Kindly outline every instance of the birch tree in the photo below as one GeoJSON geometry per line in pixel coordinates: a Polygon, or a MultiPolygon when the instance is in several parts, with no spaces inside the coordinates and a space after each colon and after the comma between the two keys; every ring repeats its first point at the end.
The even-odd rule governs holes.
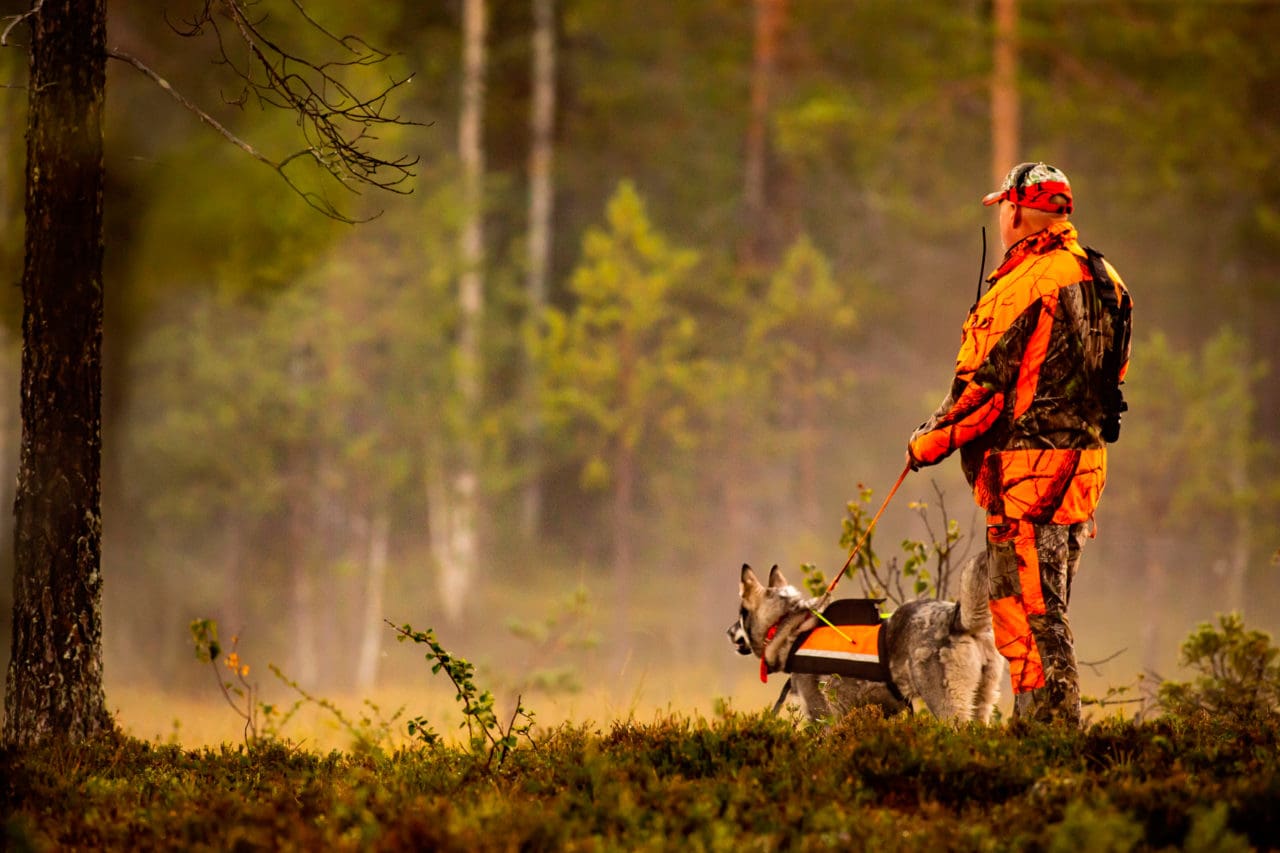
{"type": "Polygon", "coordinates": [[[486,63],[487,9],[485,0],[465,0],[463,7],[463,54],[458,149],[462,170],[463,221],[460,235],[459,326],[456,360],[456,380],[462,410],[450,448],[440,441],[427,449],[433,460],[428,479],[428,500],[432,547],[438,569],[438,587],[441,603],[448,618],[456,623],[462,616],[464,599],[477,570],[480,448],[474,427],[480,416],[483,369],[481,343],[484,308],[484,178],[485,172],[483,130],[486,63]]]}

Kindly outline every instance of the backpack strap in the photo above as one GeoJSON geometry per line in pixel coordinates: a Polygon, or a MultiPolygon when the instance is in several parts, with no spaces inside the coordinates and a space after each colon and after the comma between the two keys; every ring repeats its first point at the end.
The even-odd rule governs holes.
{"type": "Polygon", "coordinates": [[[1128,347],[1131,334],[1131,299],[1126,289],[1117,287],[1109,272],[1103,254],[1090,247],[1084,247],[1089,271],[1092,278],[1091,298],[1110,319],[1111,338],[1105,342],[1100,373],[1093,378],[1093,391],[1102,408],[1103,417],[1101,436],[1108,443],[1113,443],[1119,438],[1121,414],[1129,409],[1121,390],[1121,373],[1124,355],[1128,347]]]}

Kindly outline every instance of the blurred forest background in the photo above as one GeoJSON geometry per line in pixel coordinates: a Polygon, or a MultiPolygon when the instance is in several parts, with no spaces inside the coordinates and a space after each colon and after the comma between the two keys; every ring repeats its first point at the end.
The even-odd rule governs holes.
{"type": "MultiPolygon", "coordinates": [[[[902,466],[905,439],[943,397],[979,274],[982,226],[988,226],[987,271],[1000,261],[994,218],[979,200],[1016,161],[1043,158],[1072,177],[1081,236],[1115,263],[1135,296],[1135,341],[1124,429],[1071,605],[1078,646],[1089,678],[1122,685],[1144,670],[1172,675],[1178,644],[1195,623],[1237,608],[1255,628],[1278,629],[1280,365],[1280,2],[973,0],[452,0],[306,1],[305,11],[334,34],[354,33],[394,57],[354,75],[413,80],[392,92],[392,112],[421,125],[390,128],[379,147],[420,158],[410,195],[328,195],[355,226],[326,217],[123,61],[108,64],[103,534],[104,634],[109,705],[134,686],[177,691],[206,687],[186,633],[192,618],[210,617],[307,688],[352,694],[426,675],[381,620],[436,627],[445,645],[526,690],[535,675],[568,665],[580,682],[702,708],[753,677],[725,641],[742,564],[840,568],[840,521],[865,484],[877,506],[902,466]]],[[[211,37],[177,34],[199,3],[111,1],[108,45],[139,58],[241,138],[279,158],[299,147],[291,115],[244,102],[211,37]]],[[[17,457],[26,51],[12,45],[0,56],[0,505],[11,506],[17,457]]],[[[911,477],[876,532],[880,559],[894,559],[900,540],[929,537],[915,501],[946,509],[980,548],[981,522],[954,460],[911,477]]],[[[284,0],[264,0],[256,8],[280,43],[315,57],[339,50],[284,0]]],[[[0,652],[9,659],[13,527],[0,527],[0,652]]],[[[742,703],[763,704],[777,687],[757,688],[742,703]]]]}

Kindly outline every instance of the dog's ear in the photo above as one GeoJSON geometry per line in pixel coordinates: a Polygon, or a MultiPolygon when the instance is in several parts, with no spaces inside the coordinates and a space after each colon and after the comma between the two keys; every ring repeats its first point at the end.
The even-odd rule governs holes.
{"type": "Polygon", "coordinates": [[[748,564],[744,563],[741,571],[740,598],[745,602],[754,600],[763,593],[764,588],[751,568],[748,564]]]}
{"type": "Polygon", "coordinates": [[[774,589],[788,586],[788,583],[776,563],[770,571],[769,580],[769,588],[774,589]]]}

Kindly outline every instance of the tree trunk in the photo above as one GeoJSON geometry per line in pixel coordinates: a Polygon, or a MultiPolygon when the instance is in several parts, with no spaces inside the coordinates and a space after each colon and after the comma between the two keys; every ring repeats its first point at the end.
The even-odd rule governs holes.
{"type": "Polygon", "coordinates": [[[376,682],[378,665],[381,654],[381,642],[386,614],[384,604],[389,545],[390,519],[384,510],[375,513],[369,525],[368,548],[364,597],[364,615],[361,628],[362,635],[356,673],[356,689],[362,692],[372,689],[376,682]]]}
{"type": "MultiPolygon", "coordinates": [[[[457,382],[463,411],[462,424],[474,425],[479,418],[482,365],[480,341],[484,307],[484,165],[483,128],[485,86],[487,13],[485,0],[465,0],[462,98],[459,128],[459,154],[462,166],[464,217],[460,246],[463,270],[459,283],[460,328],[458,342],[457,382]]],[[[441,533],[451,537],[447,546],[437,552],[450,562],[441,566],[440,586],[448,614],[456,622],[477,568],[478,481],[479,449],[475,433],[465,428],[456,435],[457,453],[450,456],[451,473],[443,480],[447,490],[444,500],[451,521],[441,533]]]]}
{"type": "Polygon", "coordinates": [[[464,217],[460,246],[463,271],[460,278],[459,297],[461,321],[459,386],[466,405],[474,407],[479,396],[480,358],[479,349],[480,327],[484,305],[483,282],[484,151],[483,144],[483,125],[486,63],[485,44],[487,23],[485,0],[464,0],[464,53],[461,110],[459,128],[459,155],[462,166],[464,217]]]}
{"type": "Polygon", "coordinates": [[[300,331],[295,338],[287,369],[293,418],[304,422],[303,437],[289,449],[285,463],[285,485],[288,504],[285,519],[285,562],[289,575],[290,612],[292,634],[290,640],[291,660],[289,669],[294,678],[309,690],[318,689],[321,676],[316,587],[316,575],[322,564],[319,556],[325,545],[317,540],[325,531],[319,521],[323,498],[320,494],[322,451],[307,438],[318,434],[316,417],[303,401],[309,392],[322,384],[321,368],[305,331],[300,331]]]}
{"type": "Polygon", "coordinates": [[[624,324],[616,341],[619,361],[617,409],[623,416],[612,450],[613,504],[612,509],[613,565],[616,604],[615,617],[623,642],[619,649],[619,660],[624,662],[629,653],[631,620],[630,613],[634,564],[635,496],[636,488],[636,449],[639,438],[628,414],[633,410],[634,389],[637,360],[634,331],[624,324]]]}
{"type": "Polygon", "coordinates": [[[438,443],[431,442],[426,451],[428,462],[426,476],[427,505],[430,548],[437,568],[437,589],[444,616],[453,624],[459,624],[465,611],[465,598],[476,560],[475,519],[471,512],[474,505],[475,479],[465,474],[451,481],[447,472],[450,466],[438,443]]]}
{"type": "MultiPolygon", "coordinates": [[[[531,147],[529,161],[529,266],[526,291],[531,322],[537,323],[546,304],[552,232],[553,194],[552,170],[554,151],[556,33],[554,0],[533,0],[534,25],[532,74],[531,147]]],[[[526,458],[530,478],[524,489],[521,517],[521,531],[527,540],[535,539],[539,527],[542,510],[541,463],[541,431],[538,414],[538,391],[540,385],[535,366],[530,359],[526,364],[527,405],[525,426],[526,458]]]]}
{"type": "Polygon", "coordinates": [[[1143,607],[1141,638],[1141,665],[1146,673],[1158,673],[1161,664],[1162,640],[1160,624],[1165,617],[1166,605],[1166,587],[1172,547],[1167,534],[1159,529],[1148,533],[1145,548],[1144,582],[1146,589],[1146,600],[1143,607]]]}
{"type": "Polygon", "coordinates": [[[624,612],[629,603],[632,589],[631,581],[634,568],[634,533],[636,460],[634,451],[624,446],[619,446],[615,456],[615,475],[613,509],[615,589],[619,600],[620,612],[624,612]]]}
{"type": "Polygon", "coordinates": [[[222,594],[223,604],[220,623],[236,635],[246,629],[246,607],[245,560],[246,556],[245,539],[245,520],[237,513],[231,513],[222,521],[225,525],[224,556],[222,574],[222,594]]]}
{"type": "Polygon", "coordinates": [[[612,508],[614,604],[611,635],[614,643],[613,666],[615,673],[622,674],[633,654],[633,594],[636,470],[636,453],[620,439],[614,453],[613,466],[613,504],[612,508]]]}
{"type": "Polygon", "coordinates": [[[1252,511],[1247,508],[1236,513],[1235,528],[1227,570],[1226,595],[1226,611],[1239,612],[1242,616],[1246,615],[1248,596],[1248,570],[1251,557],[1253,534],[1252,511]]]}
{"type": "MultiPolygon", "coordinates": [[[[1227,611],[1245,614],[1247,598],[1247,577],[1252,548],[1254,503],[1249,500],[1250,487],[1249,474],[1249,448],[1252,435],[1252,413],[1239,413],[1241,422],[1226,430],[1224,451],[1227,458],[1227,476],[1235,529],[1231,541],[1225,586],[1227,611]]],[[[1251,347],[1246,347],[1244,365],[1253,364],[1251,347]]]]}
{"type": "Polygon", "coordinates": [[[1017,84],[1018,66],[1017,38],[1018,18],[1018,0],[994,0],[994,28],[993,71],[991,79],[992,120],[992,154],[991,169],[993,188],[998,186],[1010,169],[1020,161],[1020,108],[1017,84]]]}
{"type": "Polygon", "coordinates": [[[57,737],[78,741],[112,729],[102,683],[100,540],[102,273],[103,144],[102,121],[105,81],[105,0],[42,0],[31,13],[25,252],[23,279],[22,439],[16,502],[13,642],[6,695],[5,744],[22,748],[57,737]]]}
{"type": "Polygon", "coordinates": [[[815,385],[817,378],[812,376],[801,388],[798,406],[800,421],[797,432],[801,442],[798,454],[799,480],[799,502],[802,529],[812,534],[820,529],[821,514],[818,492],[820,460],[821,411],[815,385]]]}
{"type": "Polygon", "coordinates": [[[745,215],[742,260],[749,265],[757,265],[765,261],[769,250],[767,202],[768,164],[768,124],[772,89],[775,73],[778,41],[786,16],[786,0],[755,0],[755,28],[750,97],[750,114],[746,138],[744,164],[744,207],[745,215]]]}
{"type": "Polygon", "coordinates": [[[298,683],[311,690],[319,686],[320,672],[318,616],[315,577],[315,551],[311,546],[311,539],[316,533],[305,488],[295,489],[294,502],[290,509],[289,556],[291,584],[291,606],[293,617],[293,635],[291,639],[293,658],[293,674],[298,683]]]}

